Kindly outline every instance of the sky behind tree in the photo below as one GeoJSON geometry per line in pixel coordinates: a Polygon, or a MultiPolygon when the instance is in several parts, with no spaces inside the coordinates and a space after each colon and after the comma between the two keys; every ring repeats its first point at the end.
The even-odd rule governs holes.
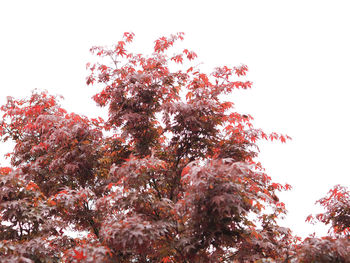
{"type": "MultiPolygon", "coordinates": [[[[296,234],[304,236],[315,231],[326,231],[321,226],[315,227],[304,222],[307,215],[321,210],[313,204],[335,184],[349,185],[348,162],[350,145],[349,102],[350,40],[347,33],[350,20],[346,1],[231,1],[55,1],[35,1],[1,1],[0,6],[0,105],[5,102],[7,96],[29,96],[32,89],[47,90],[53,94],[60,94],[64,96],[63,106],[69,110],[88,116],[107,115],[95,106],[90,97],[98,91],[85,85],[87,73],[85,66],[92,58],[88,50],[95,45],[111,45],[121,39],[123,32],[130,31],[136,33],[134,51],[140,53],[151,53],[155,38],[177,32],[185,32],[185,41],[179,45],[196,51],[203,70],[209,71],[215,67],[223,65],[232,66],[247,64],[249,69],[247,79],[253,82],[253,89],[235,92],[230,99],[235,103],[238,112],[251,114],[255,119],[255,127],[290,135],[294,139],[286,144],[274,143],[260,143],[260,159],[267,172],[275,181],[292,184],[294,189],[280,195],[289,211],[285,224],[293,229],[296,234]]],[[[8,148],[2,145],[0,151],[5,153],[8,148]]]]}

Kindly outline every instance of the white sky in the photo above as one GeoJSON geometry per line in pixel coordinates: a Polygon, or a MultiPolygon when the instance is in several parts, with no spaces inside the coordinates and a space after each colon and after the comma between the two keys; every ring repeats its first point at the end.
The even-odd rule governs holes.
{"type": "Polygon", "coordinates": [[[290,1],[277,0],[213,1],[150,1],[87,1],[0,1],[0,104],[4,104],[6,96],[27,96],[34,88],[45,89],[54,94],[61,94],[65,97],[64,106],[69,110],[89,116],[101,115],[90,97],[98,91],[85,85],[86,70],[84,65],[91,60],[89,48],[94,45],[108,45],[120,40],[123,32],[132,30],[136,35],[137,52],[150,52],[156,38],[178,32],[186,32],[184,46],[195,51],[206,68],[210,69],[220,65],[236,66],[244,63],[250,68],[248,79],[254,83],[253,89],[236,93],[232,98],[239,112],[251,114],[255,119],[255,125],[269,131],[286,133],[294,139],[286,144],[274,143],[262,143],[260,158],[268,173],[275,181],[292,184],[294,190],[280,195],[289,211],[285,224],[289,226],[300,236],[324,229],[304,223],[306,216],[318,210],[313,203],[325,195],[334,184],[350,185],[348,172],[350,141],[349,106],[348,102],[350,85],[350,42],[349,33],[350,19],[347,1],[298,0],[290,1]]]}

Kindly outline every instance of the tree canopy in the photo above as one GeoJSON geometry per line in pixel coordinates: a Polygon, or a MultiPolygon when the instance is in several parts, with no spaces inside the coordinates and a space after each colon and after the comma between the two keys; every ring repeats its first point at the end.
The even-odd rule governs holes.
{"type": "Polygon", "coordinates": [[[292,187],[273,182],[256,159],[258,153],[257,140],[286,141],[290,137],[273,132],[268,134],[252,125],[252,115],[236,113],[233,102],[224,100],[233,90],[250,88],[253,83],[244,80],[248,69],[245,65],[234,67],[217,67],[210,73],[204,73],[194,62],[197,56],[195,52],[185,49],[169,55],[176,41],[183,40],[182,32],[155,40],[154,51],[151,55],[134,54],[127,49],[135,34],[125,33],[122,40],[112,47],[92,47],[91,52],[97,56],[99,62],[86,64],[89,72],[86,83],[97,88],[99,92],[92,98],[98,105],[108,109],[108,119],[92,118],[68,112],[61,107],[59,97],[34,90],[30,97],[16,99],[9,96],[6,104],[1,107],[3,114],[0,124],[1,141],[13,140],[15,149],[6,155],[11,161],[11,167],[0,167],[0,262],[224,262],[349,262],[350,254],[349,236],[350,218],[349,190],[340,186],[335,187],[328,196],[318,202],[326,208],[325,214],[307,217],[309,221],[317,220],[331,225],[332,233],[326,238],[311,237],[301,242],[288,228],[277,225],[278,219],[286,214],[286,208],[277,195],[279,191],[288,190],[292,187]]]}

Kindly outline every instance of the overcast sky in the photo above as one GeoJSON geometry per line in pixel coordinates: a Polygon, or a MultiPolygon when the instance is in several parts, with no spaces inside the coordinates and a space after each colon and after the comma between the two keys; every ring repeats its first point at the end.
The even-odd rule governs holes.
{"type": "Polygon", "coordinates": [[[349,33],[350,21],[348,1],[297,0],[289,1],[278,0],[204,1],[150,1],[102,1],[61,1],[0,1],[0,104],[4,103],[7,96],[28,96],[33,88],[45,89],[54,94],[62,94],[65,98],[63,105],[69,110],[89,116],[103,115],[95,106],[90,97],[98,91],[85,85],[86,70],[84,65],[91,60],[89,48],[94,45],[110,45],[121,39],[123,31],[135,32],[135,51],[139,53],[151,52],[154,40],[161,36],[179,32],[185,32],[184,46],[196,51],[204,68],[210,69],[220,65],[235,66],[243,63],[249,66],[248,79],[254,83],[252,90],[235,93],[230,99],[236,104],[237,111],[251,114],[255,119],[255,127],[287,134],[294,139],[286,144],[274,143],[262,143],[260,158],[268,173],[275,181],[292,184],[293,191],[280,195],[289,211],[285,224],[291,227],[296,234],[303,236],[323,229],[303,222],[310,213],[320,211],[313,203],[325,195],[331,187],[337,184],[349,185],[349,174],[348,170],[350,142],[349,106],[350,72],[350,42],[349,33]]]}

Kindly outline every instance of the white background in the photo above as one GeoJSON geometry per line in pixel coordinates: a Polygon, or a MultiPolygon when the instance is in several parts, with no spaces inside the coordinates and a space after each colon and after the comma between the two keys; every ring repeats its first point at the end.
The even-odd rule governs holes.
{"type": "MultiPolygon", "coordinates": [[[[255,119],[255,126],[268,131],[286,133],[294,139],[286,144],[276,143],[261,143],[261,161],[274,180],[283,183],[287,182],[294,187],[292,191],[280,195],[290,211],[284,224],[290,226],[300,237],[316,231],[325,235],[325,228],[313,226],[304,222],[307,215],[321,210],[314,205],[315,201],[323,196],[335,184],[349,185],[349,127],[350,49],[349,31],[350,23],[349,8],[346,1],[277,0],[235,1],[165,1],[72,1],[4,1],[0,1],[0,104],[4,103],[7,96],[28,96],[34,88],[45,89],[54,94],[61,94],[66,98],[62,105],[69,110],[89,116],[104,115],[103,111],[96,108],[90,97],[99,91],[85,84],[86,71],[85,64],[91,59],[89,48],[95,45],[108,45],[120,40],[123,32],[132,30],[136,35],[135,44],[136,52],[143,53],[151,52],[154,40],[161,36],[182,31],[186,33],[183,45],[195,51],[204,67],[209,69],[222,65],[235,66],[243,63],[249,66],[248,79],[253,82],[253,89],[235,93],[230,99],[234,101],[239,112],[251,114],[255,119]]],[[[1,145],[1,152],[7,151],[7,146],[1,145]]]]}

